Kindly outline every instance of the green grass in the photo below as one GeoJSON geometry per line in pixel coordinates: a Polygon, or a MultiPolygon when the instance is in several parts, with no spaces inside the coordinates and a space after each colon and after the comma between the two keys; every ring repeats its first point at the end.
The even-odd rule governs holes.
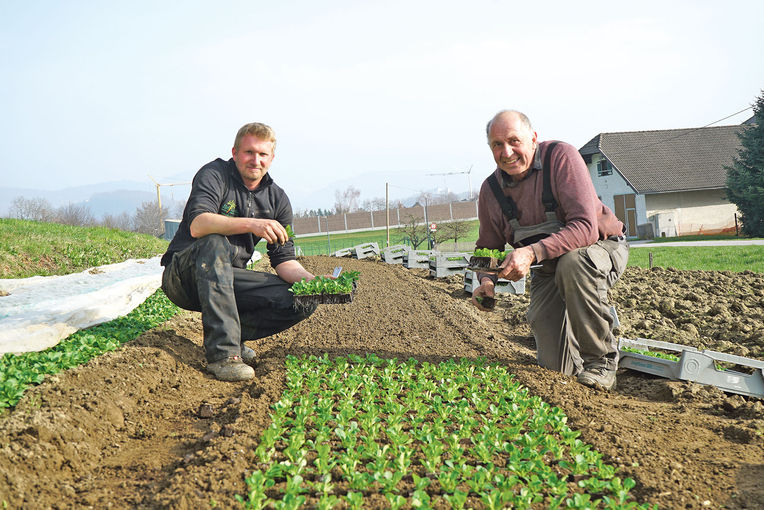
{"type": "MultiPolygon", "coordinates": [[[[297,235],[295,239],[295,245],[301,248],[305,256],[316,255],[327,255],[342,249],[351,248],[360,244],[376,242],[381,250],[387,246],[387,233],[385,229],[349,233],[329,234],[328,239],[326,234],[308,235],[297,235]]],[[[465,237],[460,239],[459,242],[469,242],[473,244],[477,238],[479,225],[477,220],[467,222],[470,226],[470,231],[465,237]]],[[[404,244],[405,234],[396,228],[390,228],[390,245],[404,244]]],[[[263,253],[267,250],[262,242],[257,249],[263,253]]],[[[435,233],[437,242],[441,241],[435,233]]],[[[420,249],[424,246],[420,245],[420,249]]]]}
{"type": "Polygon", "coordinates": [[[23,278],[36,275],[61,275],[82,271],[91,267],[125,261],[132,258],[150,258],[165,252],[168,242],[151,236],[102,227],[84,227],[4,218],[0,218],[0,278],[23,278]]]}
{"type": "Polygon", "coordinates": [[[742,272],[746,270],[764,274],[764,246],[760,245],[748,246],[695,246],[681,247],[656,245],[630,249],[628,265],[634,267],[650,268],[649,256],[652,252],[652,267],[670,267],[682,270],[697,270],[742,272]]]}

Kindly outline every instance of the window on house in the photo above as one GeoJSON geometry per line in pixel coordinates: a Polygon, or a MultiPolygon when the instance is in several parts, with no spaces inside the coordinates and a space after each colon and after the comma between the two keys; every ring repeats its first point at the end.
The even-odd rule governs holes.
{"type": "Polygon", "coordinates": [[[608,160],[605,159],[598,161],[597,166],[598,176],[601,177],[612,175],[613,169],[611,164],[608,160]]]}

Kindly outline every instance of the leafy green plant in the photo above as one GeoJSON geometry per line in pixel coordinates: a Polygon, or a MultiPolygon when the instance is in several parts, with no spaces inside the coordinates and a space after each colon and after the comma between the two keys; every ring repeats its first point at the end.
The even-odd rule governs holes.
{"type": "Polygon", "coordinates": [[[473,256],[478,257],[483,257],[494,258],[500,262],[504,260],[510,251],[503,251],[495,249],[478,248],[474,251],[473,256]]]}
{"type": "Polygon", "coordinates": [[[645,355],[661,359],[664,359],[672,361],[678,361],[679,357],[671,354],[665,353],[658,351],[652,351],[626,347],[621,350],[638,354],[645,355]]]}
{"type": "Polygon", "coordinates": [[[317,276],[311,280],[303,279],[293,284],[289,290],[297,296],[304,295],[339,294],[346,294],[351,293],[354,289],[355,284],[358,280],[360,273],[359,271],[348,271],[340,274],[336,279],[323,276],[317,276]]]}
{"type": "Polygon", "coordinates": [[[177,313],[178,309],[165,295],[161,290],[157,290],[153,295],[127,315],[118,319],[76,332],[55,346],[40,352],[32,352],[15,355],[8,353],[0,357],[0,409],[15,406],[30,385],[42,383],[45,377],[82,364],[103,353],[114,350],[148,330],[159,325],[177,313]]]}
{"type": "Polygon", "coordinates": [[[649,508],[634,501],[630,493],[634,481],[617,479],[616,468],[603,462],[602,456],[577,437],[581,434],[568,428],[566,415],[518,385],[505,367],[478,360],[453,360],[438,364],[410,360],[400,363],[370,354],[365,357],[350,354],[347,358],[287,357],[286,390],[274,407],[274,423],[265,431],[255,452],[275,452],[271,455],[255,456],[260,461],[252,469],[274,483],[255,478],[247,481],[251,493],[240,499],[247,506],[265,505],[281,509],[303,497],[312,505],[327,508],[336,503],[354,508],[370,504],[364,494],[383,493],[391,508],[465,507],[468,502],[490,508],[562,508],[649,508]],[[315,427],[319,414],[329,417],[321,428],[315,427]],[[269,487],[270,498],[263,503],[263,487],[269,487]]]}

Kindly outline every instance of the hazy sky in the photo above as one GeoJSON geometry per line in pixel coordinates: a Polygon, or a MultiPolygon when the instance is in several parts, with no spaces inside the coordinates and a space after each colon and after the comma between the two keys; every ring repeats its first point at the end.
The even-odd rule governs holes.
{"type": "MultiPolygon", "coordinates": [[[[236,130],[247,121],[262,121],[275,128],[279,141],[272,174],[286,190],[316,188],[363,173],[384,171],[415,174],[467,170],[472,164],[482,176],[494,168],[484,137],[484,124],[500,108],[516,108],[528,113],[541,139],[561,139],[580,147],[599,132],[701,127],[750,106],[764,87],[764,4],[761,0],[600,2],[480,0],[439,1],[132,1],[128,2],[4,0],[0,3],[0,187],[40,187],[48,189],[126,179],[150,182],[147,173],[165,182],[180,175],[191,176],[202,164],[217,157],[228,158],[236,130]]],[[[750,109],[719,124],[737,124],[752,115],[750,109]]]]}

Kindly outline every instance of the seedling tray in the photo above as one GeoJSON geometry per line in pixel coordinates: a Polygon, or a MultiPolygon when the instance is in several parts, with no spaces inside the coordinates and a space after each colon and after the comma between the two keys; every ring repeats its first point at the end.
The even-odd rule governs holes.
{"type": "Polygon", "coordinates": [[[501,269],[499,260],[494,257],[483,257],[471,256],[468,264],[467,269],[474,271],[498,273],[501,269]]]}
{"type": "Polygon", "coordinates": [[[353,293],[348,293],[346,294],[324,294],[302,295],[294,296],[295,303],[302,306],[325,304],[344,304],[352,302],[353,298],[353,293]]]}
{"type": "Polygon", "coordinates": [[[666,342],[639,338],[635,340],[619,338],[620,367],[639,371],[675,380],[684,380],[717,387],[724,391],[753,397],[764,398],[764,361],[708,350],[699,350],[692,347],[666,342]],[[628,348],[650,351],[650,347],[680,353],[678,362],[624,350],[628,348]],[[718,369],[715,362],[725,362],[752,369],[751,374],[725,369],[718,369]]]}

